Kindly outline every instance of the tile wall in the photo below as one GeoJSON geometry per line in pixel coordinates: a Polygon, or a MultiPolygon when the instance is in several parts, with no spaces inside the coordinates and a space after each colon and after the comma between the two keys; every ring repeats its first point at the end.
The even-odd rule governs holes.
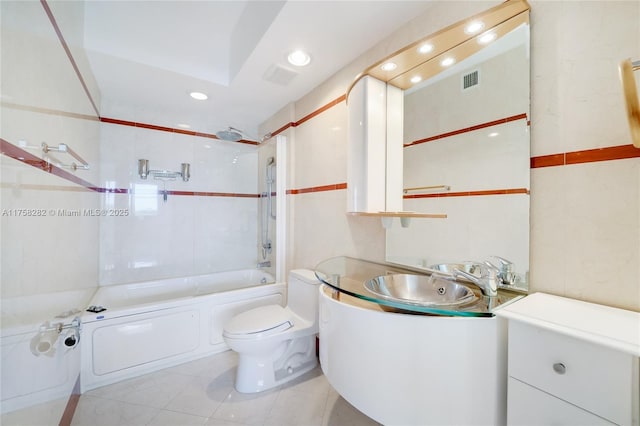
{"type": "Polygon", "coordinates": [[[258,153],[255,145],[227,142],[205,137],[139,127],[102,123],[100,136],[101,166],[100,185],[109,191],[103,195],[102,208],[127,211],[129,215],[122,217],[103,217],[100,224],[100,285],[105,285],[208,273],[225,270],[253,268],[257,261],[258,153]],[[149,169],[179,171],[182,163],[189,163],[191,178],[185,183],[181,178],[171,181],[154,180],[151,176],[142,180],[138,174],[138,159],[149,159],[149,169]],[[167,201],[158,192],[168,190],[167,201]]]}
{"type": "Polygon", "coordinates": [[[100,208],[100,193],[91,189],[100,174],[99,134],[100,130],[96,106],[100,98],[82,50],[82,26],[69,25],[64,49],[50,19],[54,12],[61,21],[74,22],[82,13],[82,4],[77,2],[56,2],[49,7],[38,2],[1,2],[1,127],[0,144],[2,149],[0,199],[1,255],[0,275],[1,289],[2,327],[0,339],[2,356],[1,422],[5,423],[5,413],[47,401],[34,415],[32,422],[40,425],[61,418],[80,372],[79,350],[70,350],[58,338],[53,351],[36,357],[30,349],[31,339],[37,335],[39,325],[60,315],[57,321],[68,322],[76,315],[68,311],[86,306],[98,283],[98,245],[100,217],[83,213],[100,208]],[[53,147],[65,143],[89,164],[90,169],[73,171],[61,165],[79,161],[64,153],[43,153],[41,146],[42,141],[53,147]]]}
{"type": "MultiPolygon", "coordinates": [[[[640,57],[640,3],[623,1],[550,2],[533,0],[531,4],[531,154],[534,167],[531,172],[530,243],[530,289],[640,311],[640,153],[628,146],[630,141],[616,66],[621,59],[640,57]]],[[[290,155],[292,174],[288,188],[299,189],[343,183],[346,175],[346,105],[339,100],[356,74],[371,64],[412,42],[450,24],[498,4],[494,2],[457,2],[454,9],[449,2],[436,2],[428,13],[417,17],[387,39],[361,56],[293,105],[294,114],[287,131],[292,133],[290,155]],[[301,123],[304,118],[320,110],[319,114],[301,123]]],[[[288,268],[312,267],[323,259],[340,254],[378,260],[385,258],[384,232],[377,219],[345,216],[346,189],[289,194],[291,214],[288,268]]],[[[282,121],[270,128],[280,128],[288,122],[282,121]]]]}
{"type": "Polygon", "coordinates": [[[129,117],[140,117],[135,106],[103,104],[83,49],[83,2],[2,2],[2,76],[0,221],[2,235],[1,258],[2,360],[2,414],[48,400],[47,409],[33,412],[43,414],[36,424],[61,418],[79,373],[79,351],[66,349],[59,338],[54,353],[37,357],[30,352],[30,340],[37,334],[39,325],[63,313],[73,316],[87,306],[97,286],[255,267],[258,254],[258,181],[258,151],[255,144],[220,142],[210,133],[199,133],[110,118],[116,113],[130,112],[129,117]],[[181,162],[191,163],[191,180],[166,182],[138,177],[138,158],[148,158],[152,169],[179,171],[181,162]],[[90,164],[88,170],[72,170],[63,165],[79,161],[64,153],[42,153],[41,142],[56,147],[63,142],[90,164]],[[168,191],[166,203],[159,191],[168,191]]]}

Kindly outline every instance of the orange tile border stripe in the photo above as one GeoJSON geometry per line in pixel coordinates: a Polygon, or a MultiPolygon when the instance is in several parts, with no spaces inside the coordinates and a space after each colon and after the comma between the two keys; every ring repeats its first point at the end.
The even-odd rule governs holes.
{"type": "Polygon", "coordinates": [[[634,158],[640,158],[640,149],[634,147],[634,146],[630,144],[628,145],[616,146],[604,148],[578,151],[566,153],[566,165],[594,162],[616,160],[634,158]]]}
{"type": "Polygon", "coordinates": [[[346,94],[337,98],[309,114],[305,116],[293,124],[293,127],[296,127],[313,118],[331,108],[346,100],[346,94]]]}
{"type": "Polygon", "coordinates": [[[640,158],[640,149],[636,148],[631,144],[578,151],[556,154],[532,157],[530,165],[531,169],[555,166],[559,166],[581,164],[593,162],[608,161],[635,158],[640,158]]]}
{"type": "MultiPolygon", "coordinates": [[[[25,164],[55,175],[80,186],[81,187],[66,187],[58,185],[39,185],[23,184],[18,186],[18,188],[33,190],[74,191],[86,190],[101,193],[130,194],[135,192],[126,188],[107,188],[99,187],[78,177],[71,173],[45,161],[40,158],[1,138],[0,139],[0,154],[12,158],[25,164]]],[[[169,195],[216,197],[259,198],[259,194],[236,193],[193,191],[185,191],[169,190],[165,193],[169,195]]],[[[9,183],[2,183],[1,188],[14,187],[14,185],[9,183]]],[[[158,194],[165,194],[164,190],[158,190],[158,194]]]]}
{"type": "Polygon", "coordinates": [[[534,157],[530,158],[530,169],[545,167],[557,166],[561,166],[565,164],[565,153],[556,154],[534,157]]]}
{"type": "MultiPolygon", "coordinates": [[[[152,130],[183,134],[191,136],[195,136],[221,140],[214,134],[205,133],[188,130],[155,125],[151,124],[130,121],[104,117],[100,117],[100,121],[104,123],[121,125],[152,130]]],[[[253,145],[259,145],[259,142],[242,139],[236,143],[243,143],[253,145]]]]}
{"type": "MultiPolygon", "coordinates": [[[[527,114],[524,113],[488,122],[482,123],[472,126],[452,131],[441,134],[418,140],[412,142],[403,146],[406,148],[420,144],[429,142],[453,136],[474,131],[477,130],[490,127],[501,124],[505,124],[509,122],[516,121],[522,119],[527,119],[527,114]]],[[[527,125],[529,125],[529,121],[527,121],[527,125]]]]}
{"type": "Polygon", "coordinates": [[[319,186],[303,188],[299,189],[290,189],[286,191],[286,195],[294,195],[306,193],[319,192],[338,190],[342,190],[347,188],[347,182],[343,183],[334,184],[319,186]]]}
{"type": "Polygon", "coordinates": [[[333,107],[346,100],[346,95],[341,95],[341,96],[328,103],[309,114],[297,121],[293,121],[286,124],[271,133],[273,137],[292,127],[296,127],[300,125],[333,107]]]}
{"type": "Polygon", "coordinates": [[[501,189],[489,190],[471,191],[451,192],[432,194],[412,194],[403,196],[404,199],[436,198],[456,197],[471,196],[478,196],[501,195],[524,194],[529,194],[529,190],[525,188],[515,188],[511,189],[501,189]]]}

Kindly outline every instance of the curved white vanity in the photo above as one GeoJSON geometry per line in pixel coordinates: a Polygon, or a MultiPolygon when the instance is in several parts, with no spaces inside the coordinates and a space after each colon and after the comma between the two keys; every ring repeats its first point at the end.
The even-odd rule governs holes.
{"type": "MultiPolygon", "coordinates": [[[[369,417],[383,424],[422,425],[498,425],[506,423],[507,380],[506,323],[496,318],[486,306],[488,299],[479,293],[476,303],[466,308],[448,309],[450,316],[424,315],[429,312],[437,313],[441,309],[415,307],[422,315],[384,311],[395,308],[390,304],[382,305],[371,301],[385,302],[367,293],[361,283],[380,274],[407,272],[393,266],[345,258],[336,258],[317,266],[317,274],[326,284],[320,290],[320,362],[324,373],[330,383],[346,400],[369,417]]],[[[518,296],[502,294],[492,302],[500,303],[516,300],[518,296]]],[[[405,304],[406,312],[415,308],[405,304]]]]}

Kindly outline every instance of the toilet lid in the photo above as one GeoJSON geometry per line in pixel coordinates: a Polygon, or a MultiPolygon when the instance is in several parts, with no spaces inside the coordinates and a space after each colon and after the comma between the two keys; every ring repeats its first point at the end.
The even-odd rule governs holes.
{"type": "Polygon", "coordinates": [[[293,323],[289,312],[279,305],[270,305],[252,309],[237,315],[225,325],[224,330],[226,335],[242,335],[262,333],[269,334],[280,332],[293,327],[293,323]]]}

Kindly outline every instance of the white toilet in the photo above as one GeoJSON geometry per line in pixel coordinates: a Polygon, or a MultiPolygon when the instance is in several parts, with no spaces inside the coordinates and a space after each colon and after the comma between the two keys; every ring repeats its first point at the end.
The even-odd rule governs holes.
{"type": "Polygon", "coordinates": [[[269,389],[293,379],[311,370],[317,365],[316,350],[316,336],[318,332],[318,287],[320,283],[312,270],[290,270],[288,282],[287,306],[272,305],[255,308],[235,316],[224,327],[223,337],[228,346],[239,354],[235,387],[237,391],[244,393],[253,393],[269,389]]]}

